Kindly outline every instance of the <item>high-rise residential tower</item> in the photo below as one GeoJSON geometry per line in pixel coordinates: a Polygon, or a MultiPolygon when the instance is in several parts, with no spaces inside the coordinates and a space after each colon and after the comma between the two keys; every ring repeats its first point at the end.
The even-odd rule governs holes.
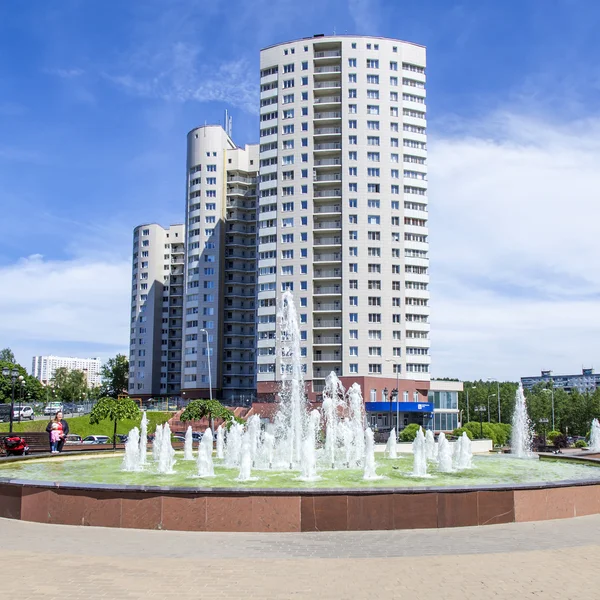
{"type": "Polygon", "coordinates": [[[181,380],[183,305],[184,285],[185,227],[180,224],[164,228],[157,224],[146,224],[135,227],[133,235],[132,292],[131,302],[129,395],[143,398],[179,395],[181,380]]]}
{"type": "Polygon", "coordinates": [[[182,398],[208,398],[212,388],[213,396],[227,402],[248,401],[254,398],[256,389],[255,366],[255,306],[257,277],[256,270],[256,236],[258,144],[239,149],[220,125],[209,125],[192,130],[188,135],[187,158],[187,192],[186,209],[187,245],[185,300],[185,319],[183,335],[183,361],[182,398]]]}
{"type": "Polygon", "coordinates": [[[293,290],[302,328],[302,353],[310,398],[317,399],[331,370],[349,384],[354,381],[361,383],[366,401],[378,401],[400,381],[400,399],[426,402],[429,376],[429,289],[425,66],[427,56],[423,46],[392,39],[351,36],[317,36],[267,47],[260,56],[260,177],[258,227],[257,346],[257,385],[259,398],[274,394],[282,377],[281,350],[277,340],[276,302],[283,290],[293,290]]]}

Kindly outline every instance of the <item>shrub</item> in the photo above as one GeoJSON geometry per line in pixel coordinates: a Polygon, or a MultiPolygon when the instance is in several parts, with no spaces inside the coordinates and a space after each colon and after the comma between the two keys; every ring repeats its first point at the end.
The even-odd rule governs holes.
{"type": "Polygon", "coordinates": [[[561,432],[559,431],[554,430],[549,432],[548,432],[546,436],[548,440],[550,440],[552,443],[554,440],[554,438],[561,435],[561,432]]]}
{"type": "Polygon", "coordinates": [[[578,448],[583,448],[587,447],[587,442],[586,444],[585,440],[577,440],[575,443],[575,447],[578,448]]]}
{"type": "Polygon", "coordinates": [[[452,433],[453,435],[457,437],[461,437],[463,433],[466,433],[469,439],[473,440],[473,433],[469,430],[464,427],[463,427],[455,429],[452,433]]]}
{"type": "Polygon", "coordinates": [[[413,423],[404,428],[400,433],[399,438],[400,436],[400,441],[405,442],[412,442],[416,438],[417,432],[421,426],[413,423]]]}

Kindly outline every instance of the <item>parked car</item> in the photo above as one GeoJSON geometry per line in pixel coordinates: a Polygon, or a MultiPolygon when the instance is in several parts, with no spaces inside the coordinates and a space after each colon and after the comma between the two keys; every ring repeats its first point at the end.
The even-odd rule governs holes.
{"type": "Polygon", "coordinates": [[[82,439],[80,435],[72,434],[68,434],[65,439],[65,444],[80,444],[82,443],[82,439]]]}
{"type": "Polygon", "coordinates": [[[172,437],[172,441],[185,442],[185,437],[178,435],[173,435],[172,437]]]}
{"type": "Polygon", "coordinates": [[[192,438],[194,442],[198,442],[201,441],[203,434],[200,432],[192,432],[192,438]]]}
{"type": "Polygon", "coordinates": [[[62,403],[58,402],[51,402],[45,406],[43,415],[48,416],[54,416],[58,411],[62,411],[63,407],[62,403]]]}
{"type": "Polygon", "coordinates": [[[117,443],[126,443],[128,439],[128,435],[126,434],[117,434],[117,443]]]}
{"type": "Polygon", "coordinates": [[[106,444],[110,443],[110,439],[108,436],[100,435],[90,435],[82,440],[82,444],[106,444]]]}
{"type": "Polygon", "coordinates": [[[77,405],[76,408],[75,412],[80,413],[80,414],[85,413],[85,406],[80,404],[81,405],[77,405]]]}
{"type": "Polygon", "coordinates": [[[15,407],[13,413],[13,420],[19,419],[19,413],[22,421],[23,419],[34,420],[34,409],[30,406],[22,406],[19,412],[19,407],[15,407]]]}

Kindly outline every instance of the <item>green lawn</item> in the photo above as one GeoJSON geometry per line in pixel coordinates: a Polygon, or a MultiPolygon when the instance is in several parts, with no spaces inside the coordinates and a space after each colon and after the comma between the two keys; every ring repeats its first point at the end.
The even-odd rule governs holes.
{"type": "MultiPolygon", "coordinates": [[[[71,434],[78,434],[83,438],[89,435],[106,435],[112,438],[114,425],[111,421],[105,420],[96,425],[89,424],[89,415],[71,418],[66,417],[71,434]]],[[[13,431],[18,432],[32,432],[45,431],[49,420],[41,420],[37,421],[30,421],[13,424],[13,431]]],[[[147,411],[148,421],[148,433],[154,433],[157,424],[162,424],[172,417],[173,413],[167,412],[147,411]]],[[[132,428],[140,425],[140,420],[125,420],[118,423],[117,429],[117,433],[122,434],[128,433],[132,428]]],[[[9,423],[2,423],[0,426],[0,432],[7,432],[9,428],[9,423]]]]}

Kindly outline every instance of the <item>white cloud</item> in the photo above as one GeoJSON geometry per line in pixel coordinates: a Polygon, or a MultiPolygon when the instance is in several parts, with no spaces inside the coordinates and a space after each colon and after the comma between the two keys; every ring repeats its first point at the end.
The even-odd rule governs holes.
{"type": "Polygon", "coordinates": [[[598,233],[600,174],[600,119],[558,124],[514,113],[499,113],[437,138],[432,136],[430,158],[432,317],[433,370],[435,376],[515,378],[536,373],[542,368],[553,368],[556,372],[577,371],[584,365],[591,366],[600,352],[600,324],[597,315],[600,299],[600,271],[597,266],[600,244],[598,233]]]}
{"type": "Polygon", "coordinates": [[[146,97],[161,98],[168,101],[184,102],[189,101],[208,102],[215,101],[227,103],[240,108],[250,113],[257,113],[259,92],[253,69],[245,58],[221,63],[205,65],[199,58],[200,49],[193,45],[179,42],[172,45],[168,50],[159,52],[148,58],[144,69],[139,69],[133,74],[115,75],[106,73],[105,77],[130,93],[146,97]],[[197,64],[204,65],[199,72],[197,64]]]}
{"type": "MultiPolygon", "coordinates": [[[[45,260],[42,256],[34,255],[12,264],[0,267],[0,316],[0,337],[3,346],[11,346],[17,353],[17,358],[27,365],[34,354],[57,352],[64,347],[106,348],[114,347],[122,351],[128,348],[128,316],[131,268],[129,261],[100,259],[45,260]]],[[[84,354],[103,355],[101,351],[84,354]]]]}
{"type": "Polygon", "coordinates": [[[82,76],[86,72],[82,69],[78,68],[53,68],[49,69],[45,69],[44,72],[50,75],[54,75],[61,78],[66,79],[70,79],[82,76]]]}

